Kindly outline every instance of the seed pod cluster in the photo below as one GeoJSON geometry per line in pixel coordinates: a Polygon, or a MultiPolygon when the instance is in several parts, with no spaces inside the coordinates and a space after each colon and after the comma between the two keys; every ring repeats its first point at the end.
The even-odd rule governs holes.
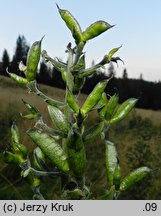
{"type": "Polygon", "coordinates": [[[103,80],[98,83],[87,97],[81,108],[78,102],[78,95],[83,87],[87,78],[97,72],[98,69],[111,62],[117,63],[121,58],[112,56],[122,47],[117,47],[113,49],[97,64],[87,68],[85,62],[85,54],[83,51],[86,42],[98,36],[109,29],[111,29],[113,26],[106,22],[101,20],[92,24],[83,31],[78,22],[69,11],[61,9],[57,6],[61,17],[71,32],[77,46],[72,49],[72,43],[68,44],[66,53],[68,54],[67,63],[61,62],[58,58],[52,59],[45,50],[41,53],[41,47],[42,39],[33,43],[28,53],[26,66],[20,61],[19,68],[26,77],[24,78],[12,73],[8,73],[13,80],[28,87],[28,89],[48,103],[48,110],[49,116],[56,129],[50,127],[45,124],[39,110],[34,106],[23,100],[23,102],[30,114],[21,117],[26,119],[35,121],[34,127],[28,130],[27,134],[36,145],[36,147],[33,152],[33,157],[30,164],[30,159],[27,148],[21,143],[19,130],[15,123],[11,126],[11,152],[7,151],[4,152],[4,160],[9,163],[17,164],[22,170],[21,174],[30,184],[38,198],[41,176],[52,175],[59,175],[61,179],[63,194],[71,198],[81,199],[89,197],[90,193],[85,184],[85,172],[87,165],[86,150],[86,146],[90,140],[94,139],[96,136],[101,135],[101,139],[105,145],[105,162],[107,179],[109,188],[101,198],[104,199],[114,199],[118,193],[127,190],[150,173],[152,170],[147,167],[141,167],[128,174],[125,178],[121,179],[121,169],[118,158],[116,147],[113,142],[106,140],[107,136],[106,132],[112,124],[118,123],[124,119],[134,107],[138,100],[135,98],[128,99],[119,106],[119,96],[115,94],[109,98],[106,92],[106,88],[110,79],[103,80]],[[41,54],[45,61],[50,62],[55,69],[61,73],[62,78],[66,85],[66,91],[64,103],[55,100],[47,96],[37,88],[36,77],[37,70],[41,54]],[[88,119],[88,113],[95,110],[99,118],[98,123],[88,128],[85,125],[85,119],[88,119]],[[46,164],[49,159],[57,172],[51,172],[46,164]]]}

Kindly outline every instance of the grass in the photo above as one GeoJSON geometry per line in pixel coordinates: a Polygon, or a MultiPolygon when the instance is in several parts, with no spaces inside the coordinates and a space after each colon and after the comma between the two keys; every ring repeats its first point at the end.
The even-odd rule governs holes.
{"type": "MultiPolygon", "coordinates": [[[[160,158],[161,152],[161,111],[156,111],[139,109],[135,109],[129,116],[128,118],[119,124],[112,127],[108,133],[109,139],[115,143],[117,147],[123,175],[124,176],[131,170],[142,164],[157,168],[161,166],[161,162],[160,158]],[[130,151],[132,155],[128,155],[130,151]]],[[[13,121],[16,120],[22,134],[22,142],[26,144],[30,151],[35,147],[24,132],[31,127],[34,123],[23,120],[18,113],[27,113],[22,101],[22,97],[26,101],[36,106],[43,115],[45,121],[48,125],[53,126],[49,118],[47,110],[46,103],[36,96],[32,94],[28,94],[25,88],[21,87],[11,80],[6,77],[0,76],[0,99],[1,103],[0,110],[0,128],[1,150],[0,155],[9,144],[10,140],[10,127],[13,121]]],[[[106,180],[104,156],[104,147],[100,141],[100,137],[90,142],[87,146],[87,156],[89,160],[86,174],[87,176],[87,182],[94,194],[99,195],[103,192],[106,187],[106,180]]],[[[9,165],[6,165],[0,158],[0,199],[26,199],[30,199],[32,195],[31,191],[27,185],[22,180],[20,176],[19,169],[9,165]]],[[[142,193],[142,199],[161,199],[160,184],[161,175],[159,171],[152,177],[151,182],[155,182],[151,185],[150,185],[145,193],[142,193]]],[[[54,192],[55,187],[58,188],[59,183],[59,179],[47,179],[47,183],[51,190],[47,190],[44,186],[42,189],[47,199],[55,199],[59,198],[59,191],[54,192]]],[[[40,90],[49,96],[57,100],[63,101],[65,92],[63,90],[42,85],[40,85],[40,90]]],[[[89,122],[86,121],[86,127],[92,126],[97,119],[97,112],[91,112],[88,118],[89,122]]],[[[88,95],[80,95],[80,103],[81,105],[87,96],[88,95]]],[[[136,189],[130,192],[134,195],[136,191],[140,194],[144,185],[143,185],[139,192],[136,189]]],[[[122,196],[122,199],[131,199],[130,194],[122,196]]]]}

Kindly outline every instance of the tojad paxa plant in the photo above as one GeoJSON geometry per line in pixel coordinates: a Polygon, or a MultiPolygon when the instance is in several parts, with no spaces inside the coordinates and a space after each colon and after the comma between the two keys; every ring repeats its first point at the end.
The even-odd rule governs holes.
{"type": "Polygon", "coordinates": [[[112,49],[99,63],[89,68],[86,68],[85,59],[85,55],[83,51],[86,42],[98,36],[102,33],[112,28],[113,26],[104,21],[98,21],[89,26],[85,31],[82,31],[76,19],[66,10],[62,10],[57,6],[61,17],[71,32],[76,44],[73,49],[71,43],[68,44],[67,49],[68,58],[66,63],[62,62],[58,59],[52,59],[44,49],[41,53],[41,43],[43,38],[32,45],[28,53],[26,67],[21,61],[18,68],[25,73],[25,79],[13,73],[8,72],[9,76],[17,82],[27,87],[29,91],[40,97],[47,103],[49,115],[55,127],[51,128],[43,121],[43,117],[37,108],[23,100],[24,105],[28,109],[29,113],[21,118],[35,121],[34,127],[25,132],[37,146],[34,150],[32,155],[29,156],[27,148],[21,143],[19,130],[14,122],[11,128],[11,151],[4,151],[4,160],[9,163],[13,163],[19,166],[22,170],[21,175],[31,185],[34,195],[33,199],[44,199],[40,192],[40,188],[42,176],[56,176],[61,179],[62,195],[62,199],[116,199],[121,192],[126,190],[149,174],[152,170],[147,167],[140,167],[128,174],[126,177],[122,178],[121,171],[115,144],[106,139],[106,133],[110,126],[123,120],[133,108],[138,100],[134,98],[130,98],[118,107],[119,97],[116,93],[111,97],[104,92],[111,78],[102,81],[98,83],[87,97],[81,108],[78,102],[78,97],[87,77],[95,73],[98,69],[111,62],[117,63],[121,58],[112,56],[120,49],[120,47],[112,49]],[[96,136],[100,136],[105,147],[105,160],[108,185],[101,197],[94,197],[89,189],[86,185],[85,174],[87,164],[86,151],[86,146],[90,140],[94,139],[96,136]],[[66,93],[64,102],[57,101],[47,96],[39,90],[35,79],[38,65],[41,56],[61,73],[62,79],[66,85],[66,93]],[[98,112],[99,122],[89,128],[85,128],[83,120],[88,119],[88,113],[94,110],[98,112]],[[54,166],[49,168],[48,162],[54,166]]]}

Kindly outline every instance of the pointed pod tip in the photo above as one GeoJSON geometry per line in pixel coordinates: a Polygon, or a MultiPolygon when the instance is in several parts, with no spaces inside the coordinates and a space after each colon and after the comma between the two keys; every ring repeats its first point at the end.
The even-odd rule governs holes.
{"type": "Polygon", "coordinates": [[[23,98],[21,99],[24,104],[26,104],[26,102],[23,98]]]}
{"type": "Polygon", "coordinates": [[[40,42],[41,45],[43,38],[44,40],[45,35],[40,39],[39,43],[40,42]]]}
{"type": "Polygon", "coordinates": [[[26,133],[26,134],[30,136],[35,132],[35,128],[31,128],[27,130],[26,133]]]}
{"type": "Polygon", "coordinates": [[[59,11],[60,11],[60,8],[58,4],[56,2],[56,5],[59,11]]]}
{"type": "Polygon", "coordinates": [[[115,24],[110,26],[112,27],[111,28],[115,27],[117,25],[115,24]]]}
{"type": "Polygon", "coordinates": [[[12,124],[12,128],[15,128],[16,126],[16,120],[14,120],[12,124]]]}
{"type": "Polygon", "coordinates": [[[6,69],[7,74],[11,75],[10,74],[10,72],[8,70],[8,66],[6,69]]]}

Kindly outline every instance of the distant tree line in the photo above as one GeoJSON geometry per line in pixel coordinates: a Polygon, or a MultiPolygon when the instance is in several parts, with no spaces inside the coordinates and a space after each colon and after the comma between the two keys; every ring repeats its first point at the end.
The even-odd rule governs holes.
{"type": "MultiPolygon", "coordinates": [[[[109,82],[107,89],[107,93],[111,95],[115,93],[119,93],[120,98],[120,102],[122,102],[128,98],[133,97],[141,98],[136,106],[140,108],[157,110],[161,109],[161,82],[150,82],[143,80],[142,73],[138,79],[129,79],[128,74],[126,69],[123,70],[122,78],[116,78],[116,73],[112,62],[109,66],[108,71],[105,72],[99,71],[92,76],[86,80],[84,87],[82,90],[83,93],[89,94],[97,82],[98,83],[100,80],[109,78],[113,74],[114,78],[109,82]]],[[[19,35],[17,39],[16,44],[15,51],[11,60],[6,49],[3,51],[2,56],[0,63],[0,75],[7,76],[6,67],[11,72],[21,76],[24,74],[19,70],[18,64],[21,60],[25,65],[26,63],[27,55],[29,47],[24,36],[19,35]]],[[[61,75],[57,70],[49,65],[42,61],[40,64],[39,69],[37,75],[37,81],[40,83],[60,88],[65,88],[65,85],[62,80],[61,75]]],[[[94,61],[91,63],[94,64],[94,61]]]]}

